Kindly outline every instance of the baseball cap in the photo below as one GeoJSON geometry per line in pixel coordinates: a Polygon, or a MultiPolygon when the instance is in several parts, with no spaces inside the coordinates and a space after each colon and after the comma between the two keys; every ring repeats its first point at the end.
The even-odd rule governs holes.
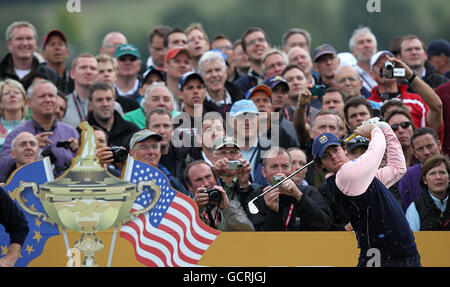
{"type": "Polygon", "coordinates": [[[337,136],[331,133],[323,133],[318,136],[314,141],[312,147],[312,152],[314,156],[314,158],[321,158],[323,154],[327,147],[334,145],[341,145],[341,143],[337,136]]]}
{"type": "Polygon", "coordinates": [[[249,100],[243,100],[245,99],[237,101],[232,105],[230,112],[231,117],[235,117],[241,114],[248,113],[258,114],[259,116],[259,112],[256,106],[253,101],[249,100]]]}
{"type": "Polygon", "coordinates": [[[56,35],[60,37],[67,46],[67,41],[65,35],[59,30],[52,30],[48,32],[43,39],[43,48],[41,49],[45,49],[46,46],[51,37],[56,35]]]}
{"type": "Polygon", "coordinates": [[[163,72],[152,66],[150,66],[143,74],[141,83],[143,84],[147,81],[148,77],[152,74],[156,74],[160,77],[163,82],[164,80],[164,76],[163,72]]]}
{"type": "Polygon", "coordinates": [[[447,41],[443,39],[439,39],[434,41],[428,46],[428,47],[426,51],[428,55],[428,57],[435,56],[439,55],[443,53],[444,54],[448,57],[450,57],[450,43],[447,41]]]}
{"type": "Polygon", "coordinates": [[[356,136],[356,137],[347,142],[347,150],[350,151],[351,151],[360,146],[368,147],[369,143],[369,141],[367,138],[360,136],[356,136]]]}
{"type": "Polygon", "coordinates": [[[117,58],[118,58],[124,55],[130,55],[134,56],[138,58],[141,58],[141,55],[138,49],[132,44],[126,43],[128,44],[122,44],[117,47],[114,53],[114,57],[117,58]]]}
{"type": "Polygon", "coordinates": [[[189,71],[189,72],[184,73],[180,78],[178,82],[178,89],[181,90],[186,84],[189,80],[194,79],[199,79],[203,85],[204,83],[204,81],[202,77],[197,73],[193,71],[189,71]]]}
{"type": "Polygon", "coordinates": [[[387,50],[383,50],[378,52],[371,57],[370,64],[370,69],[373,70],[373,66],[376,64],[380,57],[387,55],[391,57],[395,58],[395,55],[391,52],[387,50]]]}
{"type": "Polygon", "coordinates": [[[285,89],[287,91],[289,91],[289,86],[287,82],[282,76],[278,75],[274,75],[266,79],[263,83],[269,87],[273,91],[278,85],[282,85],[285,89]]]}
{"type": "Polygon", "coordinates": [[[259,84],[261,85],[258,85],[249,89],[246,95],[246,99],[248,100],[254,93],[258,91],[263,91],[270,99],[272,96],[272,91],[270,87],[264,84],[259,84]]]}
{"type": "Polygon", "coordinates": [[[214,151],[223,147],[235,147],[239,149],[239,147],[236,141],[233,137],[225,136],[222,138],[216,139],[213,146],[213,151],[214,151]]]}
{"type": "Polygon", "coordinates": [[[180,53],[185,53],[191,60],[191,56],[188,49],[184,48],[175,48],[170,50],[169,50],[167,54],[166,55],[164,63],[167,63],[169,59],[173,59],[174,58],[180,53]]]}
{"type": "Polygon", "coordinates": [[[130,141],[130,147],[132,150],[135,146],[137,142],[138,143],[148,138],[153,137],[158,141],[160,141],[162,140],[162,136],[152,131],[145,129],[135,133],[132,137],[130,141]]]}
{"type": "Polygon", "coordinates": [[[313,54],[313,62],[315,62],[322,56],[328,54],[332,54],[336,55],[337,53],[336,49],[332,46],[329,44],[323,44],[314,49],[313,54]]]}

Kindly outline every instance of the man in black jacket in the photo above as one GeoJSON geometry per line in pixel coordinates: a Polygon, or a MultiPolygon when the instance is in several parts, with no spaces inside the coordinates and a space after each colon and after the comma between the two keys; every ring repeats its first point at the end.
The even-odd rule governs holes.
{"type": "Polygon", "coordinates": [[[101,127],[106,132],[108,140],[108,146],[122,146],[128,149],[130,140],[134,133],[138,132],[139,128],[133,123],[123,120],[120,114],[114,110],[114,105],[115,99],[112,88],[108,83],[99,82],[92,85],[89,90],[89,104],[92,109],[88,116],[88,122],[91,126],[95,125],[101,127]]]}
{"type": "Polygon", "coordinates": [[[0,224],[4,226],[6,231],[10,236],[10,243],[7,254],[4,257],[0,258],[0,267],[12,267],[18,259],[20,255],[20,251],[23,244],[29,231],[28,223],[23,213],[12,200],[4,190],[0,186],[0,224]]]}
{"type": "Polygon", "coordinates": [[[0,63],[0,78],[1,80],[9,78],[19,81],[24,87],[26,91],[37,76],[47,79],[57,85],[59,84],[59,76],[55,71],[40,63],[33,53],[37,50],[37,33],[35,28],[31,23],[22,21],[24,22],[14,22],[6,29],[6,42],[9,52],[0,63]]]}
{"type": "MultiPolygon", "coordinates": [[[[308,231],[327,230],[330,228],[332,221],[331,213],[321,194],[315,189],[305,186],[298,186],[290,179],[276,188],[255,200],[254,203],[259,209],[259,213],[249,216],[257,231],[308,231]]],[[[292,161],[289,154],[285,149],[279,148],[272,148],[263,160],[263,166],[262,170],[263,174],[267,180],[272,186],[276,184],[276,176],[287,177],[292,173],[292,161]]],[[[248,196],[248,202],[257,196],[271,187],[270,185],[265,187],[257,189],[248,196]]]]}

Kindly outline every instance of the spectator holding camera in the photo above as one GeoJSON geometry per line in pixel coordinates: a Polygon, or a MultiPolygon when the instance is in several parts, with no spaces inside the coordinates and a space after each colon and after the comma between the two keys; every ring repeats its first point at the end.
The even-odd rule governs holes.
{"type": "MultiPolygon", "coordinates": [[[[327,205],[319,192],[315,189],[309,186],[303,185],[297,185],[292,179],[288,179],[276,188],[255,200],[254,203],[259,209],[259,213],[250,215],[250,218],[257,231],[307,231],[328,230],[332,222],[331,213],[327,205]]],[[[284,149],[276,147],[271,149],[267,152],[267,156],[263,160],[262,172],[270,185],[258,188],[251,193],[248,201],[253,199],[289,175],[293,172],[291,155],[284,149]]]]}
{"type": "Polygon", "coordinates": [[[199,207],[200,217],[205,223],[212,227],[222,231],[254,231],[254,228],[241,204],[238,200],[230,200],[227,195],[224,188],[218,184],[217,180],[212,167],[203,160],[196,160],[188,165],[185,170],[184,179],[187,187],[194,195],[194,199],[199,207]]]}
{"type": "Polygon", "coordinates": [[[89,112],[87,120],[89,124],[99,126],[106,131],[108,140],[108,146],[122,146],[128,149],[128,144],[130,139],[134,133],[140,130],[135,124],[124,120],[118,112],[114,110],[115,100],[114,92],[109,84],[103,82],[99,82],[94,84],[89,88],[88,93],[89,104],[91,111],[89,112]]]}
{"type": "Polygon", "coordinates": [[[5,176],[15,162],[10,153],[12,146],[12,141],[20,132],[27,131],[34,135],[37,139],[39,148],[53,155],[55,167],[54,171],[55,175],[59,175],[63,171],[70,166],[71,161],[77,152],[79,147],[78,142],[79,135],[76,129],[64,123],[57,121],[55,115],[55,105],[57,94],[57,88],[52,82],[45,80],[38,80],[31,85],[27,92],[27,103],[29,108],[32,112],[32,118],[29,120],[13,129],[6,137],[1,156],[0,176],[5,176]],[[68,144],[67,148],[58,148],[56,143],[67,140],[68,144]]]}

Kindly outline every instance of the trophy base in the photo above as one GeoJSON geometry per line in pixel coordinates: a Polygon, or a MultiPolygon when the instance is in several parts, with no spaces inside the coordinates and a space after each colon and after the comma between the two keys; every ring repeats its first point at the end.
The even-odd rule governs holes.
{"type": "Polygon", "coordinates": [[[84,256],[84,258],[82,266],[85,267],[98,267],[94,255],[98,252],[102,250],[104,246],[103,245],[102,241],[97,238],[95,234],[96,233],[83,233],[80,239],[75,244],[75,248],[77,248],[84,256]]]}

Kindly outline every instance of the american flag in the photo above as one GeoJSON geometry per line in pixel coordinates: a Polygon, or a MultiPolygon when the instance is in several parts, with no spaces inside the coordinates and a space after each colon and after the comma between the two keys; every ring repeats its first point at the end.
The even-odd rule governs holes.
{"type": "MultiPolygon", "coordinates": [[[[125,169],[124,179],[136,184],[141,181],[154,181],[161,189],[160,196],[155,206],[148,212],[121,226],[120,237],[127,239],[133,244],[137,260],[145,265],[163,267],[163,266],[184,267],[197,265],[203,254],[221,232],[214,229],[202,222],[198,215],[198,209],[196,203],[190,198],[172,188],[165,174],[160,170],[129,157],[125,169]]],[[[143,191],[136,199],[131,212],[142,209],[152,202],[155,195],[154,190],[146,186],[143,191]]]]}

